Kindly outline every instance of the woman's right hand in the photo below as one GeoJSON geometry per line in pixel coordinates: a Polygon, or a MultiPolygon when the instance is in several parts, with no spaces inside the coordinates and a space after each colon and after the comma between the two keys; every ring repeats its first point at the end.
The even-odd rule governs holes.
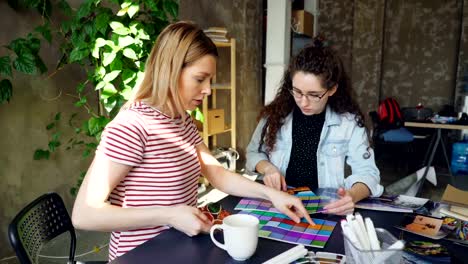
{"type": "Polygon", "coordinates": [[[191,237],[203,232],[207,234],[210,230],[212,223],[207,216],[202,213],[199,209],[191,206],[183,205],[178,205],[171,208],[169,220],[169,224],[176,229],[186,234],[191,237]]]}
{"type": "Polygon", "coordinates": [[[265,185],[273,188],[280,191],[286,191],[287,187],[285,179],[281,174],[278,168],[272,164],[269,164],[264,170],[264,176],[263,180],[265,185]]]}

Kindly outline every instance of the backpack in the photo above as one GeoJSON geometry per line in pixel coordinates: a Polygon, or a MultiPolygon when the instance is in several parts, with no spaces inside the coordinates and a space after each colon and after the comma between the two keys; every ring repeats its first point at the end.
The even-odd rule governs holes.
{"type": "Polygon", "coordinates": [[[402,114],[398,102],[393,98],[387,98],[380,102],[378,109],[379,126],[384,129],[395,129],[403,126],[403,121],[402,114]]]}

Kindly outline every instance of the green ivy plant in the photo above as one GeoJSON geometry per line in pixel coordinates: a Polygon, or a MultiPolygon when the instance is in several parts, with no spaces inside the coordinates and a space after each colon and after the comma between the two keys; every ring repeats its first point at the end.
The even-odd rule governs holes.
{"type": "MultiPolygon", "coordinates": [[[[178,1],[174,0],[86,0],[75,10],[64,0],[53,2],[49,0],[26,0],[20,1],[8,0],[11,8],[29,8],[38,10],[45,22],[26,37],[13,40],[6,47],[11,53],[0,58],[0,97],[0,103],[7,103],[13,95],[12,79],[14,70],[33,75],[43,74],[48,70],[39,55],[41,39],[51,42],[53,37],[59,42],[61,58],[57,63],[56,72],[69,64],[80,64],[86,72],[86,79],[79,83],[73,95],[76,99],[75,106],[86,110],[90,117],[85,120],[76,120],[78,115],[74,114],[69,118],[68,124],[75,130],[75,135],[69,139],[65,145],[61,143],[61,133],[58,124],[61,120],[61,113],[55,114],[53,121],[45,128],[52,133],[47,149],[37,149],[33,155],[36,160],[49,159],[52,153],[62,146],[70,149],[78,146],[83,148],[83,158],[88,157],[96,148],[105,125],[118,113],[121,106],[128,100],[132,90],[143,76],[146,61],[157,35],[169,23],[177,19],[178,13],[178,1]],[[52,23],[52,14],[56,10],[66,16],[66,20],[58,23],[52,23]],[[98,93],[100,106],[96,112],[87,100],[98,93]],[[51,25],[60,25],[57,29],[51,25]]],[[[79,186],[85,173],[82,172],[78,180],[79,186]]],[[[75,195],[78,186],[76,186],[70,190],[75,195]]]]}

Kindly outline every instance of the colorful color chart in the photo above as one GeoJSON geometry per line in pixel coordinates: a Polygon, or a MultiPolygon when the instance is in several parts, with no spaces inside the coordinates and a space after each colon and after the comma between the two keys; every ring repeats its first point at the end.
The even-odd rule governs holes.
{"type": "Polygon", "coordinates": [[[300,244],[314,247],[323,248],[331,235],[336,224],[336,222],[319,219],[312,219],[316,225],[309,225],[304,219],[300,223],[296,223],[283,214],[279,213],[253,210],[245,210],[238,213],[251,215],[256,217],[260,220],[259,233],[259,237],[295,244],[300,244]]]}
{"type": "MultiPolygon", "coordinates": [[[[322,196],[317,196],[314,192],[310,191],[302,192],[295,194],[295,196],[299,197],[302,201],[305,207],[309,214],[319,213],[323,212],[323,207],[333,198],[326,196],[328,197],[322,196]]],[[[244,198],[236,205],[235,210],[254,210],[272,212],[279,213],[279,211],[273,206],[271,202],[266,200],[260,199],[244,198]]]]}

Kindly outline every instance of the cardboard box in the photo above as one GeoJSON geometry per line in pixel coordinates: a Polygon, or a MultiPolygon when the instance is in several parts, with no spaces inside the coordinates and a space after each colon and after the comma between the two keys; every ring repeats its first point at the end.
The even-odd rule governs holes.
{"type": "Polygon", "coordinates": [[[214,134],[222,132],[225,130],[225,122],[224,109],[209,109],[208,112],[207,123],[208,121],[208,134],[214,134]]]}
{"type": "Polygon", "coordinates": [[[293,10],[292,13],[291,20],[291,25],[295,32],[298,33],[306,35],[310,37],[313,37],[313,26],[314,20],[313,15],[308,12],[304,10],[293,10]]]}

